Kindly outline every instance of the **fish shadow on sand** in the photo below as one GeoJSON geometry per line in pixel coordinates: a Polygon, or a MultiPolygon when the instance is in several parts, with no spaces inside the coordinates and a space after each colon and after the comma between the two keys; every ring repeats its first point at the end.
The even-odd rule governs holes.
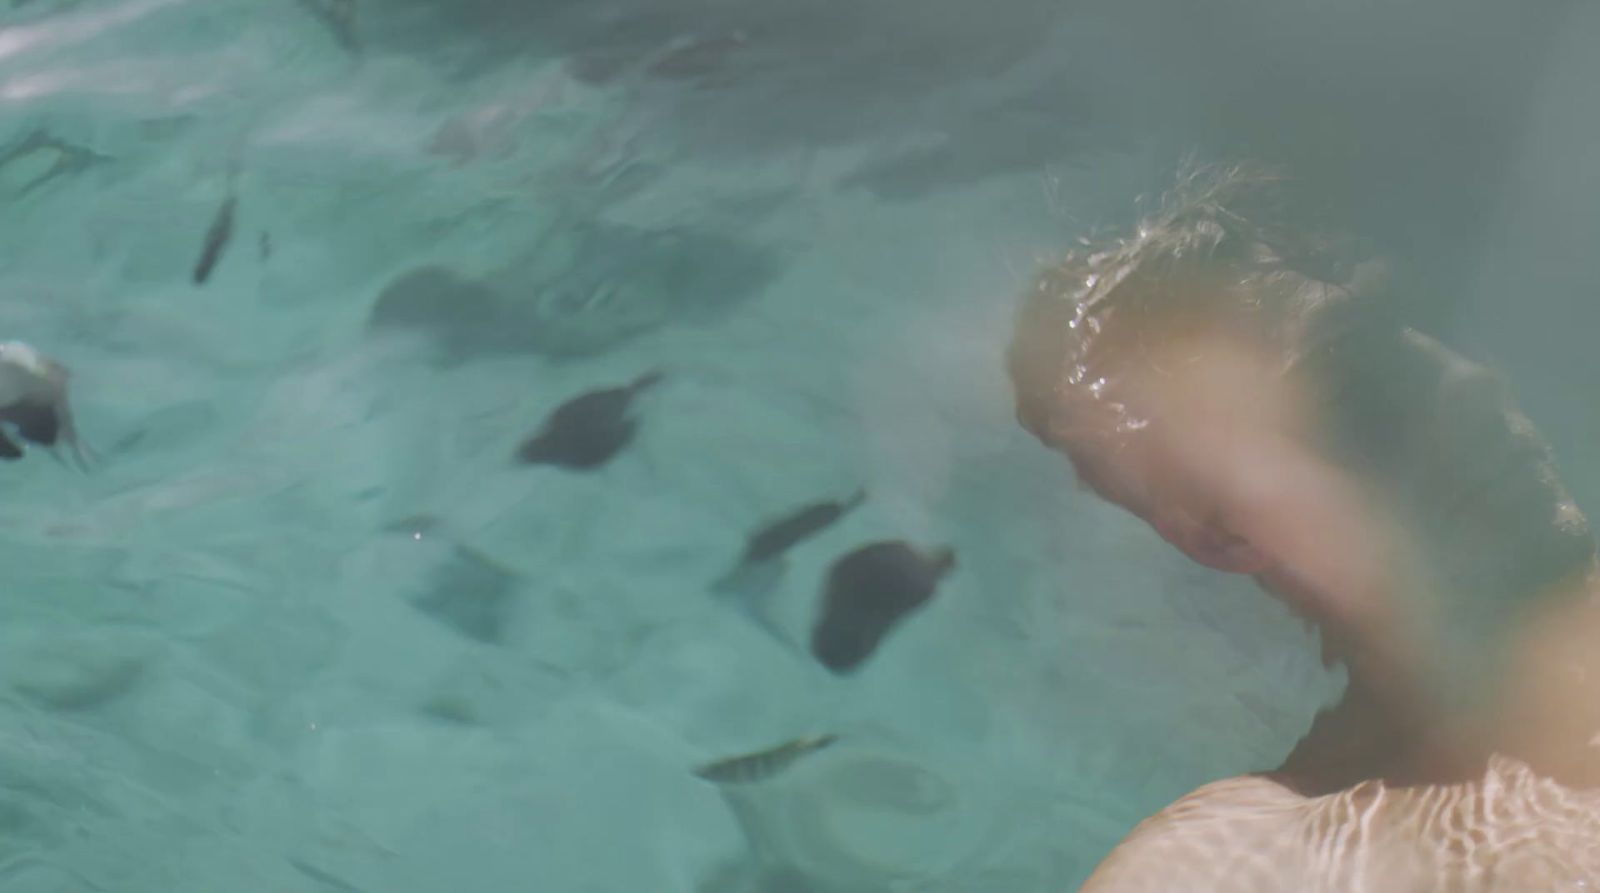
{"type": "Polygon", "coordinates": [[[485,355],[530,354],[554,358],[581,358],[606,352],[642,335],[670,325],[708,321],[757,295],[777,277],[782,265],[776,252],[737,238],[698,228],[651,229],[590,221],[547,235],[511,264],[490,276],[477,279],[441,266],[424,266],[402,273],[381,291],[368,314],[368,333],[409,332],[423,335],[446,365],[485,355]]]}
{"type": "Polygon", "coordinates": [[[452,549],[451,557],[431,574],[425,591],[409,602],[415,609],[441,625],[470,640],[487,645],[503,645],[515,606],[518,583],[517,575],[486,556],[470,548],[458,545],[452,549]]]}

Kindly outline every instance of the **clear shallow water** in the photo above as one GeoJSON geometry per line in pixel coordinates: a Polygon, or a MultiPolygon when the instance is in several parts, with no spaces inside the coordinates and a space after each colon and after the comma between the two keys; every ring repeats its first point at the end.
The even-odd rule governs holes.
{"type": "Polygon", "coordinates": [[[1185,565],[1139,525],[1075,490],[1069,471],[1015,428],[999,361],[1012,301],[1036,262],[1092,226],[1125,222],[1133,196],[1161,186],[1181,153],[1232,150],[1297,164],[1310,206],[1350,221],[1417,266],[1416,321],[1503,367],[1554,444],[1583,506],[1596,505],[1588,325],[1596,272],[1579,246],[1596,233],[1586,10],[1554,3],[1496,6],[1220,3],[1202,13],[1158,3],[976,6],[548,4],[529,14],[482,3],[363,2],[355,55],[308,8],[294,4],[30,1],[0,19],[0,162],[0,335],[32,342],[71,366],[80,423],[104,461],[87,477],[38,456],[0,468],[3,574],[0,879],[5,890],[659,890],[1069,890],[1134,821],[1202,781],[1274,764],[1338,687],[1300,626],[1250,588],[1185,565]],[[802,640],[828,563],[859,543],[886,538],[955,546],[960,568],[856,677],[834,678],[708,594],[762,519],[866,484],[869,503],[795,552],[777,595],[777,622],[802,640]],[[562,399],[660,368],[668,377],[643,403],[638,441],[590,476],[512,466],[510,451],[562,399]],[[728,798],[689,771],[699,763],[823,730],[842,740],[769,791],[728,798]],[[374,303],[403,275],[432,264],[479,285],[411,336],[369,332],[374,303]],[[233,241],[203,289],[189,280],[207,226],[230,190],[239,200],[233,241]]]}

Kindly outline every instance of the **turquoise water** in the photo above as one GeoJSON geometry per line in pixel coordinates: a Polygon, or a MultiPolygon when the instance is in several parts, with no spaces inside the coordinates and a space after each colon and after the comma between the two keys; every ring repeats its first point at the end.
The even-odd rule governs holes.
{"type": "Polygon", "coordinates": [[[100,461],[85,475],[38,452],[0,467],[0,787],[0,890],[11,891],[800,891],[1069,891],[1134,822],[1203,781],[1274,765],[1341,686],[1300,624],[1249,586],[1189,566],[1137,522],[1077,491],[1070,470],[1016,428],[1000,360],[1014,300],[1037,263],[1092,228],[1121,224],[1183,155],[1248,154],[1294,165],[1316,206],[1416,265],[1415,322],[1503,369],[1551,440],[1582,506],[1600,506],[1594,329],[1599,226],[1592,10],[1580,4],[1133,2],[959,4],[488,3],[360,0],[347,38],[332,4],[173,0],[13,0],[0,20],[0,338],[25,340],[70,367],[77,421],[100,461]],[[900,540],[955,548],[959,566],[856,674],[829,674],[804,649],[830,563],[859,544],[900,540]],[[562,400],[653,371],[666,377],[639,399],[637,439],[593,473],[514,465],[511,453],[562,400]],[[710,588],[763,520],[866,486],[868,501],[795,549],[768,597],[774,637],[710,588]],[[841,738],[765,786],[719,790],[694,767],[821,732],[841,738]],[[203,286],[190,278],[209,226],[233,195],[233,235],[203,286]]]}

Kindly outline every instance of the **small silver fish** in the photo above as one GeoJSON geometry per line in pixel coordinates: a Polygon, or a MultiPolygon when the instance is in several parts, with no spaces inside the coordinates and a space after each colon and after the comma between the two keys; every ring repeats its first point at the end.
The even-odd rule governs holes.
{"type": "Polygon", "coordinates": [[[766,750],[722,759],[700,766],[693,773],[701,778],[720,784],[746,784],[767,781],[784,771],[796,761],[835,742],[839,736],[832,733],[796,739],[766,750]]]}

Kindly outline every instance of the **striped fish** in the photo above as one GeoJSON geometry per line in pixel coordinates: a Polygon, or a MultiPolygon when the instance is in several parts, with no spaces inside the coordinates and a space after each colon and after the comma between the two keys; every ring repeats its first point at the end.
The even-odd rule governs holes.
{"type": "Polygon", "coordinates": [[[694,770],[694,775],[719,784],[747,784],[768,781],[784,771],[796,761],[833,743],[838,737],[832,733],[816,736],[796,739],[769,749],[722,759],[704,765],[694,770]]]}

